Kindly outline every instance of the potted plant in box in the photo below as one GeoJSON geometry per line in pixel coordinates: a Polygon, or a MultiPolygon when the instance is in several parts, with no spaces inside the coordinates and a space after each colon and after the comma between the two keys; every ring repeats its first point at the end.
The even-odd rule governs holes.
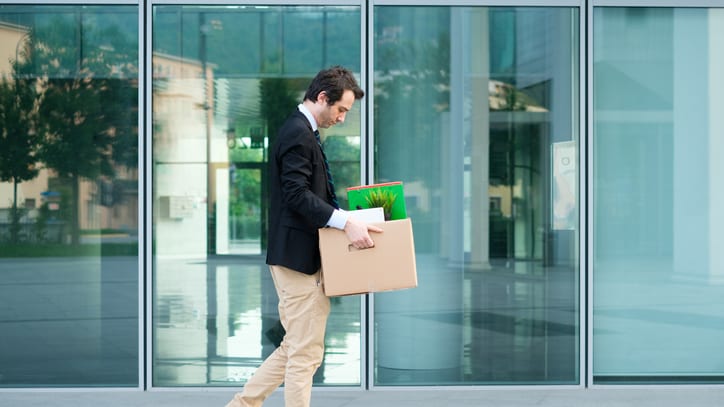
{"type": "Polygon", "coordinates": [[[391,191],[387,190],[375,189],[376,190],[371,190],[365,199],[367,204],[369,208],[378,207],[382,207],[384,215],[385,220],[388,221],[391,219],[391,213],[392,207],[397,199],[397,195],[391,191]]]}

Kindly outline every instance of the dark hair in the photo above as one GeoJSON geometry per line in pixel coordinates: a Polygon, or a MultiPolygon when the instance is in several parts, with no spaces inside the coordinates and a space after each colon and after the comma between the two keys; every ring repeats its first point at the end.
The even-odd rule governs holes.
{"type": "Polygon", "coordinates": [[[311,82],[304,96],[304,100],[310,100],[316,102],[318,96],[320,92],[324,91],[327,96],[328,105],[332,105],[341,99],[344,91],[349,90],[353,91],[355,99],[360,99],[364,96],[364,92],[359,86],[352,72],[341,66],[334,66],[327,69],[320,71],[311,82]]]}

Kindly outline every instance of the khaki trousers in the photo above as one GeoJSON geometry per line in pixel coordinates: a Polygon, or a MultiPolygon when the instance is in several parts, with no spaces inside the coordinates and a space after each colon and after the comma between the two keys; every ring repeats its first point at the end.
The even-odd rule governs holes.
{"type": "Polygon", "coordinates": [[[310,405],[313,375],[322,362],[324,353],[324,341],[327,319],[330,312],[330,302],[328,297],[324,295],[320,272],[308,275],[280,266],[270,266],[272,276],[279,299],[279,315],[286,332],[281,344],[263,363],[245,385],[241,393],[237,393],[227,407],[260,407],[265,399],[284,382],[284,391],[285,407],[306,407],[310,405]]]}

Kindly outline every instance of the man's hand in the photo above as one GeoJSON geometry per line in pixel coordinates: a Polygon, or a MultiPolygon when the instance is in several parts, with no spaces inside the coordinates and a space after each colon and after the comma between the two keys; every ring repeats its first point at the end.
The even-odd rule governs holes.
{"type": "Polygon", "coordinates": [[[353,246],[358,249],[362,249],[374,247],[374,242],[370,236],[369,232],[381,233],[383,230],[375,226],[367,224],[350,216],[345,224],[344,231],[347,237],[353,246]]]}

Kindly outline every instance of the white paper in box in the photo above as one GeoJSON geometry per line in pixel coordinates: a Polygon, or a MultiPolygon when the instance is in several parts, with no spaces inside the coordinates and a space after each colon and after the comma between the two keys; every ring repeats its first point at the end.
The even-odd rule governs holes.
{"type": "Polygon", "coordinates": [[[382,233],[370,232],[375,244],[373,248],[358,250],[353,247],[342,230],[331,228],[319,229],[320,239],[320,247],[325,294],[329,296],[338,296],[412,288],[417,287],[417,279],[413,233],[410,218],[372,224],[383,229],[382,233]]]}

